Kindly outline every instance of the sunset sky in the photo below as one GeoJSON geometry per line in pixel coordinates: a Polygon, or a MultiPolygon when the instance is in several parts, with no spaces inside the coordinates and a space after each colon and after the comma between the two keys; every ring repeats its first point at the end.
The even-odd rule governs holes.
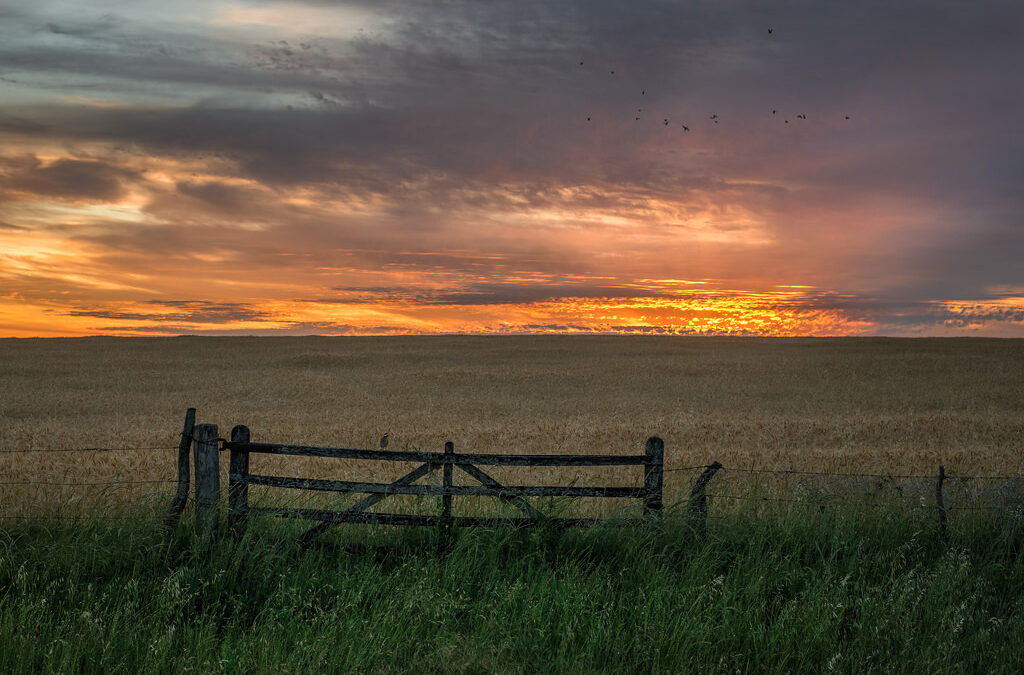
{"type": "Polygon", "coordinates": [[[215,334],[331,334],[583,332],[802,335],[1024,335],[1024,6],[1019,1],[763,2],[634,2],[523,0],[515,2],[293,2],[0,0],[0,336],[215,334]]]}

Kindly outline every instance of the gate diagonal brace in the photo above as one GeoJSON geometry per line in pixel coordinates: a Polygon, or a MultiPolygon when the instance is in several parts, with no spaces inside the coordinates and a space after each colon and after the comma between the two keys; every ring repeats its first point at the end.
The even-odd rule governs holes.
{"type": "MultiPolygon", "coordinates": [[[[441,465],[428,463],[420,466],[391,483],[392,486],[409,486],[420,478],[429,474],[441,467],[441,465]]],[[[358,513],[366,510],[389,496],[387,493],[377,493],[366,496],[341,513],[358,513]]],[[[317,525],[303,533],[298,540],[300,544],[307,545],[314,539],[340,523],[329,523],[325,522],[317,525]]]]}
{"type": "MultiPolygon", "coordinates": [[[[486,473],[474,465],[470,464],[456,464],[456,466],[487,487],[494,489],[500,490],[505,487],[486,473]]],[[[533,507],[530,503],[520,496],[499,495],[497,496],[502,500],[512,504],[521,510],[529,517],[536,520],[541,520],[544,516],[533,507]]]]}

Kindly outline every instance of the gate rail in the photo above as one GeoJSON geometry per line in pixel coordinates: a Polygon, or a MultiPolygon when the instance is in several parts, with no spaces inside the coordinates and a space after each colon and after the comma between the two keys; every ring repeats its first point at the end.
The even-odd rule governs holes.
{"type": "Polygon", "coordinates": [[[443,452],[373,450],[274,443],[251,443],[249,428],[240,424],[232,429],[230,440],[218,438],[216,424],[198,424],[192,433],[195,462],[197,515],[207,536],[216,528],[219,485],[219,449],[229,452],[228,528],[236,534],[245,528],[249,514],[321,521],[299,538],[306,544],[340,523],[371,523],[393,525],[439,526],[446,535],[453,527],[534,526],[541,524],[558,528],[583,527],[601,523],[617,526],[632,526],[640,522],[661,519],[663,503],[664,442],[656,436],[647,440],[644,454],[632,455],[455,453],[453,442],[446,442],[443,452]],[[416,467],[390,483],[289,477],[250,473],[249,464],[251,454],[417,463],[416,467]],[[504,485],[479,466],[576,467],[643,466],[643,487],[620,487],[504,485]],[[641,499],[643,519],[564,518],[546,516],[525,498],[530,497],[585,497],[641,499]],[[249,485],[288,489],[367,494],[344,510],[250,506],[248,495],[249,485]],[[482,497],[495,497],[522,510],[522,517],[485,517],[455,516],[452,512],[452,497],[482,497]],[[375,505],[393,495],[441,496],[441,514],[409,514],[368,511],[375,505]],[[477,481],[479,485],[453,485],[455,468],[477,481]],[[441,469],[443,477],[441,485],[419,484],[415,482],[441,469]]]}

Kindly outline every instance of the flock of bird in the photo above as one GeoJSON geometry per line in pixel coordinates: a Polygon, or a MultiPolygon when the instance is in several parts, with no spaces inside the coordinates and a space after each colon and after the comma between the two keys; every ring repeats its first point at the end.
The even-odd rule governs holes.
{"type": "MultiPolygon", "coordinates": [[[[709,120],[715,124],[719,124],[719,117],[717,113],[714,113],[709,116],[709,120]]],[[[640,121],[643,108],[638,106],[634,119],[636,121],[640,121]]],[[[794,118],[801,120],[806,120],[808,116],[804,113],[797,113],[794,118]]],[[[684,132],[690,132],[690,127],[685,123],[680,125],[684,132]]],[[[662,118],[662,122],[664,126],[669,126],[670,122],[669,118],[662,118]]],[[[771,115],[776,116],[779,110],[776,109],[771,109],[771,115]]],[[[646,96],[646,89],[641,89],[640,96],[646,96]]],[[[769,35],[773,34],[773,28],[769,27],[767,31],[769,35]]],[[[587,116],[585,121],[592,122],[592,116],[587,116]]],[[[788,125],[791,121],[786,117],[783,122],[788,125]]],[[[610,70],[610,75],[614,77],[616,70],[610,70]]],[[[586,64],[581,59],[578,66],[583,66],[586,64]]],[[[850,115],[844,115],[845,120],[851,120],[850,115]]]]}

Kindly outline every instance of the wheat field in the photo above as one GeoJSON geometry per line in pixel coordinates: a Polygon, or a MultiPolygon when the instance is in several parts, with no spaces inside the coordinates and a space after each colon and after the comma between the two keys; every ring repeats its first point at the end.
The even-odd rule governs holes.
{"type": "MultiPolygon", "coordinates": [[[[1021,489],[1012,494],[1012,517],[958,509],[952,493],[948,533],[935,528],[934,482],[927,478],[911,496],[900,481],[829,479],[822,489],[847,493],[841,505],[807,492],[818,478],[801,476],[797,485],[740,484],[733,466],[932,475],[941,461],[952,474],[1024,474],[1021,457],[1024,342],[1000,340],[758,339],[569,337],[405,337],[401,338],[227,338],[0,340],[0,582],[0,672],[124,671],[289,672],[328,670],[419,672],[813,672],[879,669],[900,672],[1020,672],[1024,576],[1020,521],[1021,489]],[[189,517],[167,548],[161,526],[173,484],[95,487],[39,484],[174,478],[177,438],[189,405],[225,437],[238,422],[250,426],[254,440],[374,447],[388,430],[392,448],[440,450],[448,439],[460,450],[641,453],[648,435],[661,435],[666,443],[666,503],[693,483],[695,472],[670,470],[718,460],[727,466],[710,484],[708,536],[694,536],[692,520],[669,508],[660,528],[595,528],[573,533],[508,528],[460,531],[445,555],[436,554],[437,530],[353,525],[327,534],[324,548],[302,549],[293,535],[309,524],[254,517],[245,536],[200,545],[189,517]],[[862,508],[849,494],[881,483],[896,509],[862,508]],[[792,502],[770,502],[757,490],[789,490],[792,502]],[[124,451],[54,452],[92,446],[137,449],[124,451]],[[757,501],[728,500],[747,489],[757,501]]],[[[391,479],[409,465],[252,456],[254,472],[391,479]]],[[[637,484],[640,467],[611,468],[601,475],[485,466],[506,483],[637,484]]],[[[500,508],[483,498],[456,497],[454,510],[500,508]]],[[[377,507],[429,511],[437,503],[395,503],[392,495],[377,507]]]]}
{"type": "MultiPolygon", "coordinates": [[[[236,423],[250,426],[253,440],[373,448],[386,430],[393,449],[441,450],[445,441],[453,441],[457,451],[641,453],[648,435],[665,439],[667,469],[720,462],[726,466],[859,473],[933,473],[941,462],[951,474],[1021,474],[1024,468],[1024,340],[853,338],[849,339],[574,336],[422,337],[259,337],[100,338],[0,340],[0,471],[4,483],[174,479],[177,440],[187,406],[198,408],[197,422],[218,424],[223,437],[236,423]],[[60,453],[47,451],[93,447],[142,449],[119,452],[60,453]]],[[[173,491],[171,484],[114,487],[14,485],[0,485],[0,514],[26,514],[173,491]]],[[[407,465],[344,464],[336,460],[254,457],[252,470],[292,475],[394,479],[407,465]]],[[[577,476],[574,468],[526,478],[505,467],[495,477],[514,483],[638,484],[640,470],[607,468],[577,476]]],[[[692,482],[692,474],[684,471],[666,474],[667,492],[692,482]]]]}

